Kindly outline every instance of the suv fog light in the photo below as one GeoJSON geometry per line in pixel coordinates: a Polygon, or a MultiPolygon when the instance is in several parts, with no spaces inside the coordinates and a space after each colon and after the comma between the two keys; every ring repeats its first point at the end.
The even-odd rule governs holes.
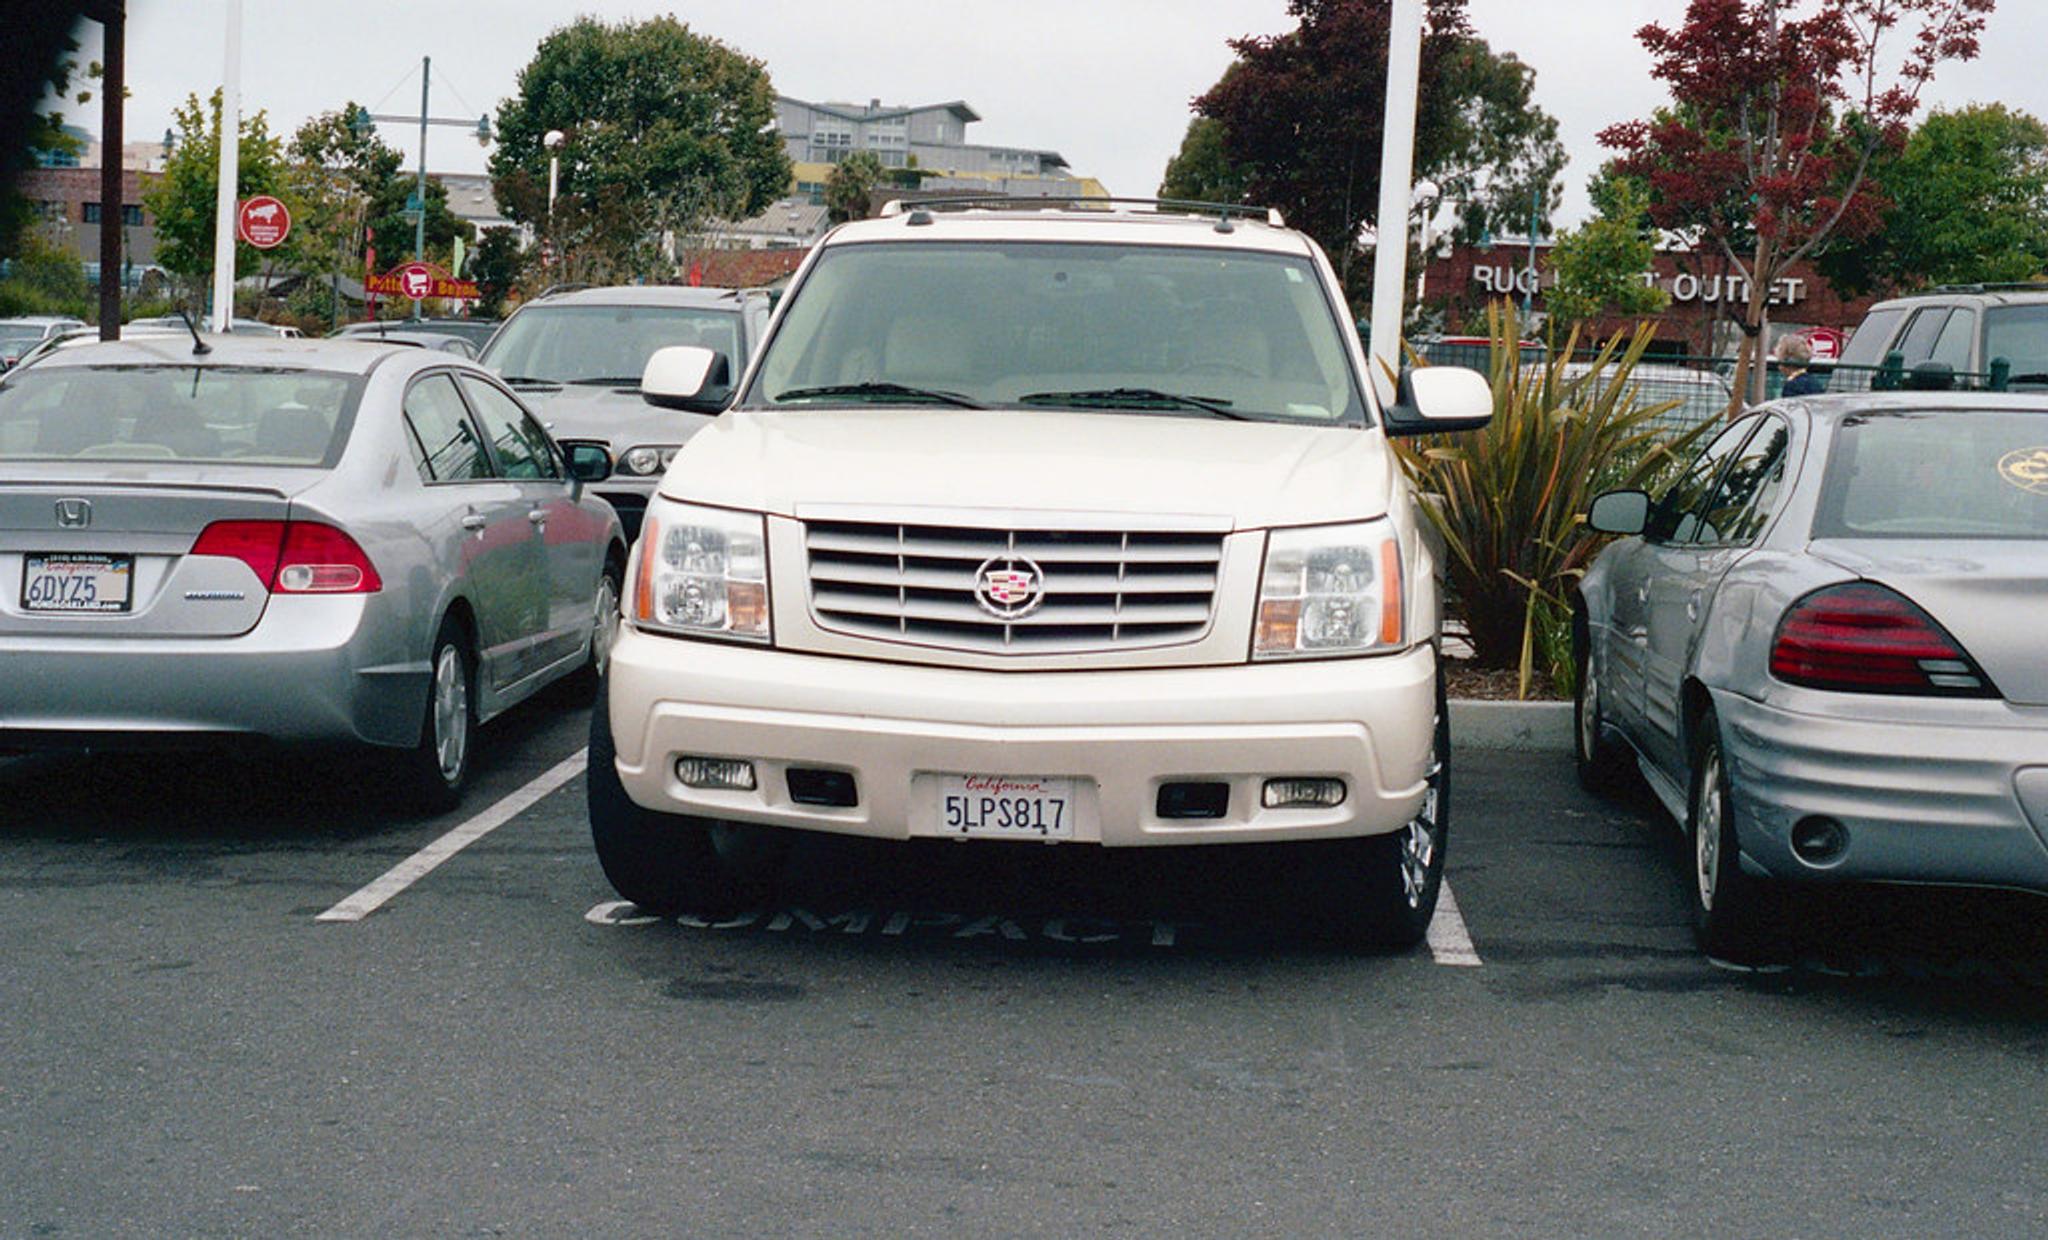
{"type": "Polygon", "coordinates": [[[1808,816],[1798,821],[1792,828],[1789,841],[1794,854],[1803,862],[1811,866],[1825,866],[1839,860],[1847,850],[1849,837],[1846,827],[1835,819],[1821,816],[1808,816]]]}
{"type": "Polygon", "coordinates": [[[1314,778],[1286,778],[1265,781],[1262,792],[1262,804],[1267,809],[1309,807],[1335,807],[1346,799],[1346,786],[1342,780],[1314,778]]]}
{"type": "Polygon", "coordinates": [[[676,760],[674,770],[679,781],[689,787],[702,789],[753,790],[757,787],[754,766],[750,761],[700,756],[682,756],[676,760]]]}

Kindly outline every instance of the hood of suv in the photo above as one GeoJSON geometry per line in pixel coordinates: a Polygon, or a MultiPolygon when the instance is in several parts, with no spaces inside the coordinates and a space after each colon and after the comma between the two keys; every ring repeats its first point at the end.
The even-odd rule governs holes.
{"type": "Polygon", "coordinates": [[[557,441],[575,440],[604,443],[615,453],[636,445],[680,445],[712,422],[711,416],[657,407],[644,401],[637,387],[567,384],[558,389],[524,384],[515,389],[557,441]]]}
{"type": "Polygon", "coordinates": [[[925,507],[1227,516],[1238,529],[1359,519],[1385,513],[1391,486],[1389,453],[1379,431],[1149,414],[1032,410],[870,409],[729,412],[689,441],[662,482],[661,493],[672,498],[797,517],[799,505],[865,505],[888,509],[925,507]]]}

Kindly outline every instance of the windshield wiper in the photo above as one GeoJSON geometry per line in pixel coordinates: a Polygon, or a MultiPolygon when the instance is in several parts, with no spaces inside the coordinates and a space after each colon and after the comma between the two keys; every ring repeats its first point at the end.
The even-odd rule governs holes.
{"type": "Polygon", "coordinates": [[[803,387],[786,390],[772,397],[775,402],[832,397],[893,397],[934,401],[969,409],[985,409],[985,405],[957,392],[908,386],[890,382],[865,382],[850,384],[803,387]]]}
{"type": "Polygon", "coordinates": [[[500,376],[502,381],[510,385],[550,386],[557,387],[562,386],[562,381],[543,377],[521,376],[500,376]]]}
{"type": "Polygon", "coordinates": [[[1173,393],[1151,388],[1120,387],[1116,388],[1031,393],[1019,398],[1021,404],[1068,404],[1134,408],[1170,408],[1199,410],[1235,420],[1259,420],[1228,407],[1234,402],[1221,398],[1173,393]]]}
{"type": "Polygon", "coordinates": [[[607,377],[599,376],[571,378],[565,382],[577,385],[629,385],[637,387],[640,383],[641,377],[636,375],[627,377],[607,377]]]}

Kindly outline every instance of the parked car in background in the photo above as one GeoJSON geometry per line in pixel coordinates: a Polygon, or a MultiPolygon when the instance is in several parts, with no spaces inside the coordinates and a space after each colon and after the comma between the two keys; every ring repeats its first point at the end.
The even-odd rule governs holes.
{"type": "Polygon", "coordinates": [[[10,369],[27,353],[43,342],[57,335],[86,326],[83,320],[64,316],[19,316],[0,319],[0,373],[10,369]]]}
{"type": "MultiPolygon", "coordinates": [[[[79,326],[56,333],[22,354],[15,363],[15,368],[26,367],[55,351],[97,343],[102,339],[98,326],[79,326]]],[[[190,339],[192,331],[180,322],[176,327],[153,323],[128,323],[121,326],[118,339],[131,340],[159,336],[180,336],[190,339]]]]}
{"type": "MultiPolygon", "coordinates": [[[[238,334],[292,338],[300,338],[304,335],[297,327],[270,323],[257,319],[237,316],[231,320],[231,333],[238,334]]],[[[130,321],[130,325],[157,326],[184,329],[187,321],[178,314],[136,318],[130,321]]],[[[193,321],[203,330],[207,327],[204,317],[195,315],[193,321]]]]}
{"type": "MultiPolygon", "coordinates": [[[[1727,417],[1734,393],[1727,377],[1711,369],[1647,361],[1638,363],[1630,370],[1627,386],[1629,407],[1637,408],[1677,401],[1677,405],[1651,420],[1666,432],[1682,433],[1704,422],[1727,417]]],[[[1574,380],[1587,374],[1591,363],[1567,362],[1560,377],[1574,380]]]]}
{"type": "Polygon", "coordinates": [[[1607,788],[1634,766],[1692,839],[1694,916],[1701,944],[1710,954],[1743,959],[1770,954],[1775,930],[1802,883],[1848,880],[1980,884],[2048,892],[2048,661],[2040,634],[2048,591],[2048,404],[2042,397],[1925,393],[1820,397],[1769,404],[1725,428],[1660,496],[1611,491],[1590,507],[1593,528],[1625,536],[1599,554],[1582,581],[1575,611],[1577,771],[1590,788],[1607,788]]]}
{"type": "MultiPolygon", "coordinates": [[[[615,623],[626,544],[611,508],[587,495],[569,463],[514,395],[480,367],[440,353],[385,345],[212,335],[200,345],[185,333],[63,349],[0,380],[0,663],[9,669],[0,698],[0,748],[115,747],[134,740],[200,745],[241,737],[353,741],[383,748],[424,805],[446,809],[459,797],[474,761],[477,725],[569,673],[601,671],[615,623]]],[[[585,448],[580,472],[602,473],[602,454],[585,448]]]]}
{"type": "Polygon", "coordinates": [[[2006,372],[2010,386],[2048,386],[2048,284],[1951,286],[1875,303],[1857,327],[1827,381],[1829,393],[1869,390],[1874,370],[1884,364],[1889,354],[1898,353],[1906,374],[1932,366],[1946,368],[1950,375],[1962,377],[1965,386],[1985,386],[1995,364],[2006,372]]]}
{"type": "Polygon", "coordinates": [[[478,347],[466,336],[428,328],[415,328],[402,322],[388,327],[380,322],[373,324],[356,324],[347,326],[329,335],[328,339],[346,339],[396,344],[448,352],[467,359],[475,359],[478,347]]]}
{"type": "Polygon", "coordinates": [[[593,487],[618,510],[630,538],[637,533],[643,512],[659,478],[679,447],[721,411],[768,324],[770,299],[762,292],[675,286],[622,286],[579,289],[545,295],[522,305],[494,335],[479,358],[533,403],[553,435],[565,443],[586,442],[606,448],[614,462],[614,474],[593,487]],[[641,391],[642,374],[656,349],[689,344],[712,350],[719,357],[713,383],[695,398],[649,398],[641,391]]]}
{"type": "MultiPolygon", "coordinates": [[[[1262,211],[1049,205],[1033,198],[1010,205],[922,203],[830,232],[788,295],[733,407],[683,445],[646,512],[604,704],[593,712],[587,787],[595,852],[617,891],[648,910],[731,907],[769,879],[786,832],[1106,847],[1284,845],[1293,850],[1284,881],[1314,928],[1345,943],[1408,947],[1423,937],[1440,891],[1447,840],[1452,751],[1438,643],[1440,607],[1433,546],[1388,436],[1474,429],[1492,416],[1486,379],[1451,366],[1405,373],[1397,403],[1378,402],[1334,272],[1315,242],[1262,211]]],[[[662,348],[646,365],[648,395],[685,398],[710,384],[718,357],[705,347],[662,348]]]]}

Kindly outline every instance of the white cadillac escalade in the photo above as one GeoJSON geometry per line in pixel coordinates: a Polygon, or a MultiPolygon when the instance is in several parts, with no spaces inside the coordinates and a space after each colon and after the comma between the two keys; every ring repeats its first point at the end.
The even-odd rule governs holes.
{"type": "MultiPolygon", "coordinates": [[[[1044,208],[984,203],[892,207],[827,235],[796,276],[727,413],[687,442],[662,481],[633,554],[604,700],[593,710],[588,797],[597,856],[619,893],[651,912],[718,909],[761,894],[792,831],[1112,846],[1296,842],[1323,926],[1354,940],[1407,945],[1423,937],[1442,879],[1450,754],[1439,659],[1437,571],[1411,492],[1385,437],[1481,426],[1492,410],[1485,382],[1466,370],[1415,370],[1382,408],[1331,266],[1315,243],[1266,212],[1044,208]]],[[[717,378],[724,361],[705,349],[668,348],[649,361],[642,390],[686,398],[717,378]]]]}

